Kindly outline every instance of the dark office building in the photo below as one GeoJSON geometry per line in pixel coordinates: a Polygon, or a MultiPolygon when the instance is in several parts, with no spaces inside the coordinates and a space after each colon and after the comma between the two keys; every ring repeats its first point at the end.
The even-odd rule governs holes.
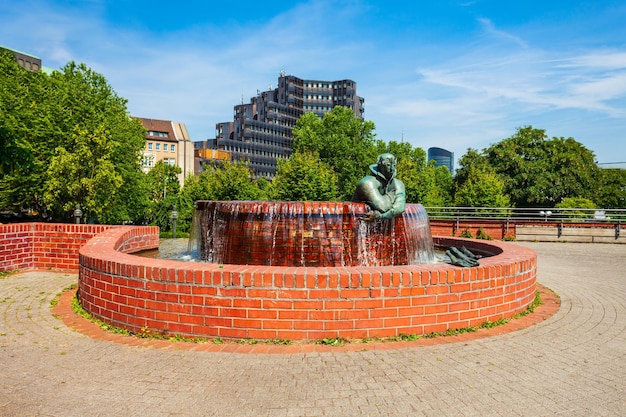
{"type": "Polygon", "coordinates": [[[432,147],[428,149],[427,155],[428,161],[434,160],[436,162],[436,166],[446,166],[450,172],[450,173],[454,174],[454,153],[444,149],[436,147],[432,147]]]}
{"type": "Polygon", "coordinates": [[[293,139],[292,130],[300,116],[308,112],[313,112],[321,117],[336,106],[350,107],[354,112],[355,116],[362,119],[364,110],[363,106],[364,100],[356,94],[356,83],[351,80],[330,81],[304,80],[281,72],[277,88],[258,93],[256,97],[251,98],[250,103],[234,106],[234,121],[216,124],[216,138],[208,141],[208,147],[230,152],[234,161],[248,161],[256,176],[270,178],[275,175],[277,167],[277,159],[287,159],[291,153],[293,139]]]}

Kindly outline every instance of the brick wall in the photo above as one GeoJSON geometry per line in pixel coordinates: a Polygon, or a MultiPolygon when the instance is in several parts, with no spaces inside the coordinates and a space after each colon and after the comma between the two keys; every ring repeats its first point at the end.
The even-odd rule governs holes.
{"type": "Polygon", "coordinates": [[[89,241],[80,251],[79,287],[78,294],[83,306],[97,317],[110,324],[137,332],[148,330],[168,334],[204,337],[311,340],[329,337],[360,338],[394,336],[401,334],[426,334],[471,326],[512,316],[524,310],[534,300],[536,287],[536,253],[514,244],[434,237],[439,246],[464,245],[474,251],[492,256],[482,259],[480,267],[462,268],[442,263],[410,266],[358,267],[300,267],[227,265],[159,260],[134,256],[129,253],[150,244],[152,229],[137,227],[120,227],[105,231],[89,241]]]}
{"type": "Polygon", "coordinates": [[[473,220],[469,219],[459,220],[438,220],[430,219],[431,234],[441,236],[460,236],[464,231],[468,230],[475,237],[481,230],[493,239],[501,240],[505,237],[514,237],[516,223],[503,220],[495,220],[481,219],[473,220]]]}
{"type": "MultiPolygon", "coordinates": [[[[88,240],[105,230],[120,226],[100,225],[85,225],[50,223],[18,223],[14,224],[0,224],[0,271],[39,269],[59,271],[78,271],[78,253],[80,248],[86,244],[88,240]]],[[[158,229],[156,229],[157,240],[153,247],[158,247],[158,229]]]]}

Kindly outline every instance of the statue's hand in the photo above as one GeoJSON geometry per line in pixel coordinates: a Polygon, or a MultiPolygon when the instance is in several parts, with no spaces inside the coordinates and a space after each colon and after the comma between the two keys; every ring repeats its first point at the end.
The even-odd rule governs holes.
{"type": "Polygon", "coordinates": [[[362,219],[369,222],[376,220],[380,218],[380,214],[379,212],[374,210],[364,214],[361,218],[362,219]]]}

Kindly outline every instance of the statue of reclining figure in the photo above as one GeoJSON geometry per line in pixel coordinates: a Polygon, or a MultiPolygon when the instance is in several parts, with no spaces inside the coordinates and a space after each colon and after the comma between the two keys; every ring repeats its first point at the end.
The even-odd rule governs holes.
{"type": "Polygon", "coordinates": [[[359,181],[353,196],[352,201],[359,202],[364,202],[369,205],[372,211],[365,214],[362,218],[367,221],[383,219],[390,219],[400,215],[405,211],[405,191],[404,184],[395,177],[396,173],[396,159],[393,154],[386,153],[380,155],[376,164],[370,165],[371,174],[366,176],[359,181]]]}

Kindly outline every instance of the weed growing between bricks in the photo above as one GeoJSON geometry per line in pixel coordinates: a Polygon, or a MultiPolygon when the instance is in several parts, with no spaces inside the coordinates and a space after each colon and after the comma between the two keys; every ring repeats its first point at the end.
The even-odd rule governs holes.
{"type": "Polygon", "coordinates": [[[3,279],[8,277],[9,276],[17,273],[21,271],[19,270],[15,269],[17,270],[0,271],[0,279],[3,279]]]}
{"type": "MultiPolygon", "coordinates": [[[[457,329],[449,329],[444,332],[436,332],[423,335],[411,334],[400,334],[396,336],[381,338],[348,339],[339,337],[321,339],[310,343],[339,347],[349,344],[365,344],[375,342],[408,342],[418,340],[422,338],[427,339],[452,336],[475,332],[481,329],[488,329],[500,326],[533,313],[535,309],[542,304],[540,292],[536,291],[534,301],[523,311],[517,314],[510,319],[503,318],[493,322],[487,321],[478,326],[468,327],[457,329]]],[[[131,337],[136,337],[155,340],[166,340],[174,342],[201,343],[211,342],[215,344],[231,343],[247,345],[254,345],[260,343],[271,345],[292,345],[292,341],[284,339],[273,339],[260,341],[253,339],[226,340],[222,338],[211,339],[196,337],[189,337],[178,335],[170,335],[163,333],[157,333],[145,328],[138,332],[132,332],[128,330],[112,326],[94,317],[82,307],[76,293],[72,299],[72,310],[78,315],[98,325],[102,330],[116,334],[131,337]]],[[[58,294],[50,303],[51,308],[57,305],[60,294],[58,294]]],[[[76,285],[72,285],[62,291],[70,291],[76,289],[76,285]]]]}

